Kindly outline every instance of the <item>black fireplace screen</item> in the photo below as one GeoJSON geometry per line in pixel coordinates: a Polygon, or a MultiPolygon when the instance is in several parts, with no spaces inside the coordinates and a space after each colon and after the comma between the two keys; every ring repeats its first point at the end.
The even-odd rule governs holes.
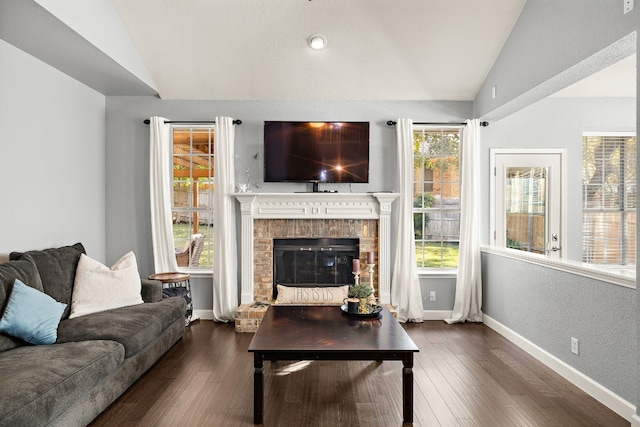
{"type": "Polygon", "coordinates": [[[297,239],[274,239],[273,253],[274,289],[274,300],[276,296],[276,285],[307,287],[326,286],[336,286],[354,283],[354,277],[352,273],[352,261],[359,258],[359,239],[343,238],[309,238],[297,239]]]}

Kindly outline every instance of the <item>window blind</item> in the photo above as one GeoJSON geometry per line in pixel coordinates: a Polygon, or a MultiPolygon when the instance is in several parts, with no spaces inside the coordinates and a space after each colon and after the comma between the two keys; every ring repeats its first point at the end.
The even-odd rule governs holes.
{"type": "Polygon", "coordinates": [[[583,211],[582,234],[582,262],[601,264],[635,265],[636,190],[636,136],[613,135],[583,135],[582,158],[582,197],[583,211]]]}

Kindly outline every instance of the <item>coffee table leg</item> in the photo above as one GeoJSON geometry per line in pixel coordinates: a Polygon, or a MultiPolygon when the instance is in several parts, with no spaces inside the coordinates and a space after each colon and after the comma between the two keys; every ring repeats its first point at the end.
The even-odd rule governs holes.
{"type": "Polygon", "coordinates": [[[264,386],[264,376],[263,357],[261,353],[255,351],[254,356],[254,424],[262,424],[263,420],[264,386]]]}
{"type": "Polygon", "coordinates": [[[413,364],[413,353],[409,353],[403,357],[403,374],[402,378],[403,390],[403,423],[413,423],[413,370],[412,372],[413,364]]]}

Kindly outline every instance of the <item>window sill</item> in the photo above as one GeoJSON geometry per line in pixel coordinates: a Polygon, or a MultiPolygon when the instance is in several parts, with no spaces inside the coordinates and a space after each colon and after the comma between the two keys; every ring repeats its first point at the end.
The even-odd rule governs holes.
{"type": "Polygon", "coordinates": [[[178,270],[180,273],[184,273],[189,274],[191,278],[211,278],[213,277],[213,273],[212,269],[203,269],[189,268],[179,267],[178,270]]]}
{"type": "Polygon", "coordinates": [[[438,278],[453,279],[457,278],[457,269],[418,269],[418,278],[438,278]]]}
{"type": "Polygon", "coordinates": [[[632,272],[618,271],[614,271],[594,265],[563,259],[551,259],[544,256],[511,249],[492,246],[481,246],[481,252],[487,253],[538,265],[573,274],[629,288],[635,289],[636,285],[635,268],[632,272]]]}

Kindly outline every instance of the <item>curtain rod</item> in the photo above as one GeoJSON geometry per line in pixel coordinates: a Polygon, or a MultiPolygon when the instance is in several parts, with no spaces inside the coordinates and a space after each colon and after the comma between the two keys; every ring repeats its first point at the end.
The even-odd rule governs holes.
{"type": "MultiPolygon", "coordinates": [[[[445,126],[466,126],[466,123],[446,123],[426,122],[415,122],[412,124],[417,125],[424,125],[445,126]]],[[[390,120],[386,122],[388,126],[395,126],[398,122],[390,120]]],[[[480,122],[480,127],[485,127],[489,125],[489,122],[485,121],[480,122]]]]}
{"type": "MultiPolygon", "coordinates": [[[[165,120],[164,123],[167,124],[215,124],[215,121],[173,121],[165,120]]],[[[241,125],[242,121],[238,119],[232,121],[232,123],[236,125],[241,125]]],[[[150,119],[145,119],[144,122],[146,125],[150,124],[150,119]]]]}

